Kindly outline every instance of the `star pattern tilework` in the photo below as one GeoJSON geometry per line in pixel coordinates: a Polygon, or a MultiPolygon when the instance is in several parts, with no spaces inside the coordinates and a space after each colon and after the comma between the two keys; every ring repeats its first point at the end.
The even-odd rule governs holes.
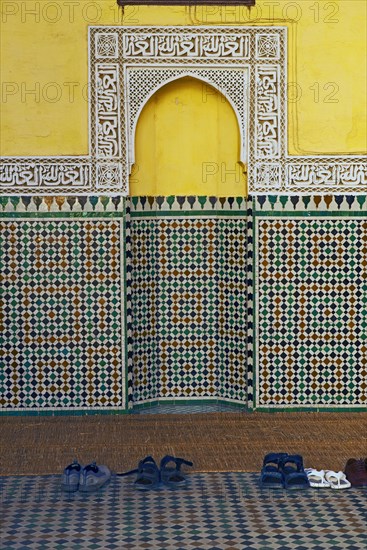
{"type": "Polygon", "coordinates": [[[257,218],[258,233],[257,240],[258,255],[255,259],[258,298],[257,311],[258,362],[258,404],[262,406],[287,405],[293,406],[308,405],[314,406],[367,405],[367,220],[362,218],[334,218],[305,219],[257,218]]]}
{"type": "Polygon", "coordinates": [[[121,258],[121,219],[63,219],[5,219],[0,221],[1,239],[2,309],[3,361],[1,407],[7,409],[54,409],[123,407],[123,392],[124,376],[123,363],[122,306],[123,276],[121,258]]]}

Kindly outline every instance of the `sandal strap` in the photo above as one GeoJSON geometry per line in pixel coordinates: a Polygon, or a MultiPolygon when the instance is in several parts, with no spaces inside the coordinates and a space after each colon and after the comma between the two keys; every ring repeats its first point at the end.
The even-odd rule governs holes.
{"type": "Polygon", "coordinates": [[[302,478],[306,480],[308,479],[307,474],[301,471],[293,471],[295,472],[291,472],[286,475],[286,480],[297,478],[302,478]]]}
{"type": "Polygon", "coordinates": [[[115,475],[121,477],[136,473],[138,473],[139,470],[138,469],[134,469],[123,473],[118,473],[115,475]]]}
{"type": "Polygon", "coordinates": [[[159,470],[155,461],[153,457],[149,455],[139,462],[138,466],[139,467],[123,473],[117,474],[116,475],[120,477],[129,475],[131,474],[140,473],[144,472],[147,468],[152,468],[158,472],[159,472],[159,470]]]}
{"type": "Polygon", "coordinates": [[[176,470],[179,471],[181,467],[182,463],[188,466],[193,466],[192,462],[182,458],[177,458],[170,455],[166,455],[166,456],[162,458],[160,465],[161,469],[166,467],[166,465],[170,462],[174,462],[176,465],[176,470]]]}
{"type": "Polygon", "coordinates": [[[308,476],[316,477],[322,479],[325,477],[325,471],[323,470],[317,470],[313,468],[306,468],[305,471],[308,476]]]}
{"type": "Polygon", "coordinates": [[[154,459],[151,455],[149,455],[147,456],[139,462],[139,467],[144,465],[147,464],[155,465],[156,467],[156,463],[154,459]]]}
{"type": "Polygon", "coordinates": [[[285,465],[289,463],[289,464],[293,464],[297,467],[297,471],[302,471],[303,469],[303,457],[300,455],[294,454],[296,455],[289,455],[282,460],[281,468],[282,467],[283,469],[285,465]]]}
{"type": "Polygon", "coordinates": [[[325,475],[326,480],[328,481],[330,477],[338,480],[338,482],[346,480],[346,477],[344,473],[340,471],[339,472],[331,471],[327,471],[325,475]]]}
{"type": "Polygon", "coordinates": [[[279,479],[283,480],[284,476],[284,474],[280,471],[273,471],[265,470],[263,469],[261,473],[261,478],[270,478],[279,479]]]}
{"type": "Polygon", "coordinates": [[[275,464],[279,466],[279,464],[289,455],[286,453],[277,453],[271,452],[273,453],[269,453],[264,457],[263,462],[263,466],[266,466],[267,464],[271,463],[275,464]]]}
{"type": "Polygon", "coordinates": [[[176,461],[176,463],[178,467],[179,470],[181,466],[183,464],[184,464],[191,467],[193,466],[193,462],[187,460],[182,458],[177,458],[176,461]]]}

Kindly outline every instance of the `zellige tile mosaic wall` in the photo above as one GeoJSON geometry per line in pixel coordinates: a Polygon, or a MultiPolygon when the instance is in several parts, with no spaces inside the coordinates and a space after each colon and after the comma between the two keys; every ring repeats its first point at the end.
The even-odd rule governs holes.
{"type": "Polygon", "coordinates": [[[256,292],[255,325],[256,360],[256,403],[258,407],[367,407],[367,213],[365,197],[294,197],[256,197],[255,204],[254,271],[256,292]]]}
{"type": "Polygon", "coordinates": [[[157,310],[157,296],[158,290],[157,286],[156,243],[156,219],[138,220],[131,218],[131,275],[130,288],[131,326],[130,330],[131,344],[131,358],[132,384],[129,398],[131,402],[144,402],[156,399],[158,393],[158,376],[156,359],[157,353],[157,330],[156,326],[157,310]]]}
{"type": "Polygon", "coordinates": [[[134,197],[131,202],[132,230],[132,274],[133,362],[133,401],[139,403],[149,400],[222,399],[237,401],[244,405],[247,401],[246,342],[246,270],[240,268],[246,264],[246,202],[242,199],[219,200],[214,197],[174,197],[160,198],[134,197]],[[238,217],[223,217],[232,209],[238,217]]]}
{"type": "Polygon", "coordinates": [[[247,222],[245,217],[218,218],[219,238],[219,270],[218,283],[219,287],[218,302],[218,341],[219,353],[218,357],[220,386],[220,397],[241,402],[248,405],[248,360],[247,356],[248,326],[247,297],[248,288],[247,281],[247,241],[246,226],[247,222]]]}
{"type": "Polygon", "coordinates": [[[218,297],[218,230],[216,221],[212,219],[185,219],[157,219],[158,247],[157,253],[158,279],[157,320],[159,354],[157,360],[159,376],[159,397],[218,397],[218,337],[217,333],[218,297]]]}
{"type": "Polygon", "coordinates": [[[125,408],[125,383],[124,268],[123,205],[121,201],[79,200],[74,197],[70,203],[52,197],[40,200],[17,197],[14,202],[1,198],[3,211],[0,217],[1,247],[2,311],[1,324],[2,346],[1,391],[1,408],[5,410],[98,410],[125,408]]]}
{"type": "Polygon", "coordinates": [[[159,401],[226,401],[265,410],[363,408],[367,407],[367,196],[285,196],[265,195],[252,198],[180,197],[32,197],[0,197],[2,304],[1,329],[1,408],[3,412],[112,411],[159,401]]]}

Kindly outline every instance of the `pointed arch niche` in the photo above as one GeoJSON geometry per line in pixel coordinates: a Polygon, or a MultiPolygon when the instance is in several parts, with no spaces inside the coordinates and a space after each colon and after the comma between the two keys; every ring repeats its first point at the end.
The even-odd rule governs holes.
{"type": "Polygon", "coordinates": [[[287,27],[231,26],[138,26],[89,26],[89,154],[85,156],[63,157],[3,157],[0,169],[0,185],[8,194],[37,196],[94,194],[99,195],[129,195],[129,178],[135,155],[135,130],[141,109],[159,87],[176,78],[189,76],[203,80],[220,91],[232,105],[237,115],[241,138],[241,160],[248,168],[248,193],[253,194],[275,193],[316,194],[364,194],[366,190],[366,164],[362,156],[293,156],[288,154],[287,139],[287,27]]]}
{"type": "Polygon", "coordinates": [[[135,149],[129,187],[131,195],[207,195],[214,194],[220,196],[246,194],[246,181],[244,160],[243,139],[240,124],[240,116],[232,102],[225,97],[220,91],[205,80],[183,75],[173,79],[156,89],[140,109],[132,135],[135,149]]]}

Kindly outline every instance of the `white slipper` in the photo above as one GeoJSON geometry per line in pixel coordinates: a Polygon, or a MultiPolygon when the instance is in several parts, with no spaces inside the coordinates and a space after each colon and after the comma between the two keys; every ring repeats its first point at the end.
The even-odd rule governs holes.
{"type": "Polygon", "coordinates": [[[305,470],[311,487],[318,488],[328,488],[330,487],[330,483],[325,479],[325,472],[326,471],[322,470],[319,471],[313,468],[306,468],[305,470]]]}
{"type": "Polygon", "coordinates": [[[351,487],[351,483],[347,480],[346,475],[342,472],[340,471],[338,472],[327,470],[325,472],[325,477],[326,481],[330,484],[331,489],[335,489],[337,490],[350,488],[351,487]]]}

